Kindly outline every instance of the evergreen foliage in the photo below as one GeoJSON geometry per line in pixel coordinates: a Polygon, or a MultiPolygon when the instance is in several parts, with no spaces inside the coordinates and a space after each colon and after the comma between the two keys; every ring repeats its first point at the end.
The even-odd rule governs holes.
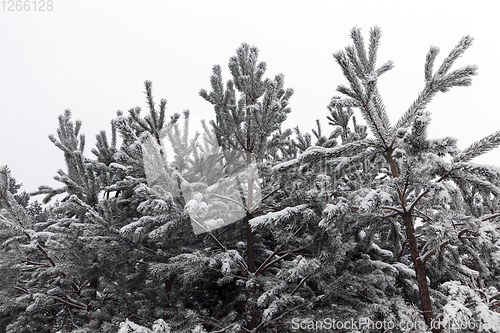
{"type": "MultiPolygon", "coordinates": [[[[441,327],[431,327],[432,322],[447,315],[433,311],[431,300],[432,288],[437,288],[448,279],[460,281],[484,279],[490,280],[488,268],[498,250],[494,242],[485,248],[483,238],[477,233],[483,223],[497,217],[495,204],[498,196],[498,169],[467,163],[472,159],[498,146],[499,131],[479,141],[460,153],[454,139],[428,140],[426,129],[431,118],[424,108],[438,92],[445,92],[456,86],[468,86],[476,72],[476,66],[469,66],[449,72],[453,63],[473,43],[470,37],[463,38],[444,60],[437,72],[432,72],[438,49],[433,46],[427,56],[425,66],[425,86],[415,101],[397,122],[392,126],[377,86],[378,77],[393,67],[391,60],[376,69],[376,56],[381,34],[377,27],[370,30],[370,41],[367,51],[360,30],[355,27],[350,34],[355,44],[333,54],[350,86],[339,85],[338,89],[346,98],[334,97],[330,105],[330,123],[344,128],[354,106],[360,110],[374,139],[359,137],[359,140],[347,143],[346,136],[342,136],[344,144],[339,147],[319,149],[312,147],[305,151],[295,163],[287,163],[274,167],[278,170],[297,164],[309,165],[326,158],[337,170],[348,167],[347,174],[356,174],[361,169],[372,177],[366,177],[362,187],[350,192],[351,204],[358,211],[351,223],[358,231],[364,231],[361,243],[366,250],[376,240],[375,247],[391,249],[392,255],[384,259],[394,267],[394,255],[400,251],[396,268],[413,266],[418,295],[408,292],[405,298],[419,301],[425,322],[435,332],[441,331],[441,327]],[[469,206],[474,200],[491,208],[487,216],[469,206]],[[367,169],[360,161],[372,161],[367,169]],[[359,168],[353,168],[352,164],[358,164],[359,168]]],[[[436,293],[434,303],[438,305],[441,299],[436,293]]],[[[340,178],[337,187],[343,186],[340,178]]]]}
{"type": "MultiPolygon", "coordinates": [[[[297,323],[347,322],[364,318],[373,322],[424,323],[416,328],[393,332],[450,332],[447,326],[458,321],[477,324],[460,332],[500,332],[500,303],[500,235],[499,224],[500,168],[472,163],[474,158],[500,146],[500,132],[489,135],[460,152],[455,138],[430,139],[426,133],[431,119],[426,107],[437,93],[470,83],[477,70],[475,65],[453,70],[453,63],[473,44],[470,37],[463,38],[435,70],[438,48],[431,47],[424,64],[424,87],[410,107],[393,126],[377,86],[379,77],[394,67],[392,61],[376,65],[381,30],[374,27],[366,44],[358,27],[351,31],[353,45],[333,54],[349,84],[337,87],[342,96],[334,96],[327,107],[328,132],[318,121],[310,133],[281,127],[290,111],[291,89],[285,89],[283,74],[265,79],[266,64],[258,60],[258,48],[242,43],[228,63],[231,78],[224,85],[221,66],[215,65],[210,79],[211,91],[201,90],[199,95],[214,106],[215,120],[208,125],[202,121],[202,132],[190,135],[190,111],[167,116],[166,100],[155,103],[151,82],[145,81],[147,113],[138,107],[118,113],[111,123],[111,134],[99,132],[90,158],[85,153],[85,136],[81,134],[82,122],[73,120],[69,109],[60,116],[57,134],[48,137],[62,152],[67,166],[54,176],[62,187],[40,186],[35,195],[44,195],[43,204],[30,201],[5,166],[0,171],[0,332],[278,332],[309,331],[297,323]],[[166,144],[171,145],[173,156],[167,156],[166,144]],[[355,120],[358,111],[367,125],[355,120]]],[[[375,327],[360,327],[357,332],[377,332],[375,327]]]]}

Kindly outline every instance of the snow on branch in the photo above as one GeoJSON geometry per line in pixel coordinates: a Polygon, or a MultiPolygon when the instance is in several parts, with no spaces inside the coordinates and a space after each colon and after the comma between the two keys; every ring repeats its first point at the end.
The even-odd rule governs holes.
{"type": "Polygon", "coordinates": [[[370,30],[370,43],[368,51],[369,55],[368,54],[369,57],[367,66],[367,70],[370,72],[374,70],[375,64],[376,63],[378,47],[380,43],[381,34],[381,30],[377,25],[370,30]]]}
{"type": "Polygon", "coordinates": [[[280,163],[272,167],[272,169],[273,171],[282,172],[294,167],[300,165],[300,161],[297,157],[297,159],[291,159],[291,160],[280,163]]]}
{"type": "Polygon", "coordinates": [[[425,67],[425,81],[427,82],[431,81],[432,77],[434,63],[436,58],[439,53],[439,48],[434,46],[431,46],[429,51],[426,56],[425,67]]]}
{"type": "Polygon", "coordinates": [[[445,59],[437,71],[432,75],[432,71],[435,59],[439,51],[437,47],[432,46],[426,57],[425,68],[424,70],[425,74],[426,84],[424,88],[419,94],[417,98],[403,115],[396,123],[395,129],[406,128],[412,124],[416,116],[422,112],[438,91],[444,92],[448,91],[451,87],[458,86],[467,86],[471,84],[471,77],[477,74],[477,66],[473,65],[469,65],[461,69],[448,73],[449,70],[458,57],[464,53],[466,49],[471,46],[473,39],[467,36],[460,41],[445,59]]]}
{"type": "Polygon", "coordinates": [[[472,45],[473,39],[473,38],[469,36],[464,36],[459,42],[452,50],[449,54],[445,59],[440,67],[436,73],[437,75],[441,75],[446,74],[456,60],[472,45]]]}
{"type": "Polygon", "coordinates": [[[302,163],[308,163],[312,162],[317,161],[322,158],[334,158],[342,156],[349,156],[355,154],[368,148],[373,146],[373,143],[368,140],[359,140],[336,147],[332,148],[316,147],[312,147],[308,149],[300,156],[299,161],[302,163]]]}
{"type": "Polygon", "coordinates": [[[453,162],[467,162],[478,156],[479,156],[493,149],[498,147],[500,144],[500,131],[498,131],[474,143],[463,151],[457,156],[454,158],[453,162]]]}
{"type": "Polygon", "coordinates": [[[271,169],[276,172],[283,172],[301,164],[312,163],[317,162],[323,158],[335,158],[355,155],[375,145],[373,141],[369,140],[360,140],[358,141],[350,142],[337,147],[331,148],[316,146],[309,147],[304,153],[297,158],[277,164],[271,169]]]}
{"type": "Polygon", "coordinates": [[[31,221],[25,209],[18,204],[13,195],[9,192],[10,174],[9,169],[5,166],[0,167],[0,222],[4,222],[7,226],[12,227],[16,229],[23,228],[31,224],[31,221]]]}
{"type": "Polygon", "coordinates": [[[276,222],[294,215],[303,214],[307,207],[307,204],[303,204],[293,207],[288,207],[280,211],[276,212],[270,212],[265,215],[253,218],[249,222],[252,227],[253,228],[268,224],[272,222],[276,222]]]}
{"type": "Polygon", "coordinates": [[[124,322],[120,323],[120,328],[118,333],[126,333],[130,332],[141,333],[168,333],[172,332],[169,324],[162,319],[157,319],[153,324],[152,330],[140,325],[134,323],[127,318],[124,322]]]}
{"type": "Polygon", "coordinates": [[[378,26],[370,30],[370,44],[368,47],[368,56],[365,48],[365,44],[362,37],[360,29],[355,27],[351,32],[351,37],[355,46],[349,46],[342,50],[334,53],[334,57],[341,68],[345,77],[349,82],[349,88],[343,85],[339,85],[337,90],[355,101],[368,125],[379,142],[388,147],[390,143],[388,139],[391,134],[391,127],[388,116],[377,88],[377,80],[379,76],[393,68],[393,62],[389,61],[385,63],[379,68],[375,70],[375,65],[377,50],[381,34],[378,26]]]}

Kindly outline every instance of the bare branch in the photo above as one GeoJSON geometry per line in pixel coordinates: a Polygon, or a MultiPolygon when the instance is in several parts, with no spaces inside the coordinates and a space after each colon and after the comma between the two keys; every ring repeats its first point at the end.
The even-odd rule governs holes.
{"type": "Polygon", "coordinates": [[[382,209],[385,209],[394,211],[399,214],[403,214],[404,212],[404,211],[395,207],[389,206],[381,206],[382,209]]]}
{"type": "MultiPolygon", "coordinates": [[[[436,249],[433,250],[426,254],[422,261],[423,263],[424,265],[430,257],[434,254],[436,253],[436,249]]],[[[467,229],[461,230],[458,234],[457,238],[462,239],[464,239],[464,237],[461,237],[467,232],[471,232],[471,230],[467,229]]],[[[441,249],[450,244],[452,240],[448,240],[440,244],[439,249],[441,249]]]]}
{"type": "Polygon", "coordinates": [[[293,296],[307,280],[311,277],[313,273],[309,273],[308,275],[304,277],[292,292],[290,295],[293,296]]]}
{"type": "Polygon", "coordinates": [[[426,190],[420,194],[417,198],[411,205],[409,210],[407,211],[410,213],[411,213],[413,209],[414,209],[416,205],[424,196],[430,192],[430,190],[426,190]]]}
{"type": "Polygon", "coordinates": [[[263,269],[279,251],[281,248],[281,246],[278,246],[274,252],[262,263],[260,267],[256,270],[255,275],[258,275],[263,269]]]}

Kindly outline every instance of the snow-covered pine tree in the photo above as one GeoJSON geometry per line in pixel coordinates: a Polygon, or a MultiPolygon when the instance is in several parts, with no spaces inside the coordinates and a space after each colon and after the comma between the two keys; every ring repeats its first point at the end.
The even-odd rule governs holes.
{"type": "MultiPolygon", "coordinates": [[[[377,85],[378,77],[394,67],[390,61],[377,68],[376,62],[381,33],[379,27],[370,30],[370,41],[367,50],[359,28],[355,28],[350,32],[354,45],[333,54],[350,86],[340,85],[337,90],[348,97],[343,98],[333,97],[329,110],[345,110],[344,114],[350,114],[350,108],[358,108],[371,131],[372,137],[349,142],[345,140],[342,146],[331,148],[309,148],[298,159],[276,166],[279,171],[300,164],[310,165],[326,159],[338,170],[363,161],[370,161],[364,182],[347,197],[358,213],[352,212],[350,217],[367,244],[382,238],[392,239],[394,255],[400,250],[397,261],[404,262],[405,248],[409,250],[409,262],[413,267],[418,289],[418,296],[423,318],[430,329],[437,312],[433,310],[429,287],[429,272],[439,271],[441,262],[432,262],[434,257],[455,254],[455,266],[449,262],[445,267],[460,268],[462,272],[480,271],[484,274],[490,273],[484,262],[493,263],[499,247],[481,232],[483,224],[498,217],[497,199],[500,173],[498,169],[469,163],[472,159],[500,145],[500,131],[488,136],[461,152],[457,148],[455,139],[448,138],[437,140],[428,140],[426,129],[430,120],[426,106],[438,92],[445,92],[456,86],[468,86],[471,82],[471,77],[476,74],[476,66],[470,66],[450,71],[453,64],[472,43],[472,38],[466,36],[455,46],[435,72],[434,65],[438,52],[437,47],[431,47],[425,61],[425,86],[415,101],[395,124],[391,125],[377,85]],[[471,202],[482,208],[472,209],[471,202]]],[[[446,280],[441,273],[439,279],[431,280],[431,286],[437,289],[446,280]]],[[[331,121],[342,128],[345,118],[332,114],[331,121]]],[[[393,262],[392,266],[403,272],[405,267],[393,262]]],[[[492,318],[492,306],[483,316],[492,318]]],[[[432,327],[433,332],[440,332],[442,327],[432,327]]],[[[496,226],[489,225],[490,230],[497,230],[496,226]]],[[[329,221],[334,224],[338,218],[329,221]]],[[[343,184],[339,180],[337,187],[343,184]]]]}
{"type": "MultiPolygon", "coordinates": [[[[302,225],[303,230],[308,230],[307,234],[313,241],[314,246],[308,245],[309,254],[319,265],[304,275],[295,294],[302,296],[312,293],[315,297],[306,301],[313,306],[313,310],[295,311],[292,316],[306,321],[312,316],[316,320],[335,318],[340,321],[349,321],[353,318],[360,317],[375,320],[395,320],[393,308],[405,303],[397,294],[394,287],[396,280],[392,274],[396,269],[377,264],[387,257],[387,251],[375,246],[363,246],[359,228],[354,222],[366,223],[367,217],[351,212],[350,193],[358,189],[375,177],[371,172],[371,160],[352,159],[347,156],[337,159],[321,158],[311,163],[300,163],[301,156],[312,152],[335,148],[340,149],[344,145],[366,137],[366,128],[357,124],[348,110],[343,109],[338,111],[345,113],[343,123],[330,123],[335,127],[328,137],[323,134],[318,121],[317,128],[312,130],[316,142],[312,144],[312,136],[308,133],[303,133],[297,128],[297,138],[294,144],[301,153],[298,158],[279,163],[272,168],[282,187],[284,206],[292,207],[297,200],[313,213],[308,222],[302,225]],[[348,133],[343,144],[339,145],[336,138],[342,140],[342,133],[348,133]]],[[[270,218],[268,228],[272,227],[273,233],[282,234],[280,228],[287,228],[279,222],[281,213],[277,212],[274,218],[270,218]],[[275,228],[273,219],[278,220],[275,228]]]]}
{"type": "Polygon", "coordinates": [[[105,267],[121,262],[123,258],[117,256],[113,259],[112,251],[118,249],[116,238],[117,233],[110,231],[113,206],[100,202],[99,197],[108,180],[110,172],[105,164],[91,161],[83,156],[84,144],[84,136],[78,136],[81,122],[72,123],[70,111],[66,111],[59,119],[58,139],[54,136],[49,137],[64,153],[67,166],[67,172],[60,170],[55,178],[64,184],[64,188],[56,189],[42,186],[38,192],[47,195],[45,201],[58,194],[65,194],[60,203],[51,209],[51,213],[47,221],[33,220],[29,228],[25,228],[24,233],[27,239],[25,244],[20,243],[18,239],[13,238],[8,241],[23,250],[26,259],[16,264],[19,285],[15,291],[13,301],[18,303],[17,307],[25,307],[24,312],[13,318],[6,331],[27,330],[51,331],[59,329],[76,331],[87,324],[90,329],[100,325],[107,314],[103,303],[99,305],[105,297],[98,292],[106,287],[105,267]],[[112,257],[104,257],[103,253],[108,253],[112,257]]]}
{"type": "MultiPolygon", "coordinates": [[[[267,64],[258,61],[258,49],[245,43],[236,50],[237,55],[229,59],[229,67],[232,77],[224,87],[221,68],[218,64],[213,67],[213,74],[210,79],[212,88],[210,93],[203,89],[200,92],[200,96],[215,106],[216,120],[211,122],[216,134],[219,143],[224,150],[234,150],[244,152],[248,168],[252,163],[252,159],[260,161],[265,153],[271,135],[279,130],[289,111],[288,100],[294,94],[292,89],[284,89],[284,76],[280,74],[273,79],[263,79],[267,64]],[[237,97],[237,91],[241,95],[237,97]]],[[[254,179],[248,178],[247,182],[246,213],[247,247],[247,264],[250,274],[254,274],[256,270],[254,253],[253,234],[250,224],[252,206],[254,205],[253,196],[254,179]]],[[[253,330],[256,326],[255,310],[250,310],[252,318],[248,325],[248,329],[253,330]]],[[[250,294],[256,294],[253,290],[250,294]]]]}
{"type": "MultiPolygon", "coordinates": [[[[296,149],[290,138],[291,130],[279,132],[279,125],[276,130],[261,138],[254,138],[252,132],[242,132],[250,135],[239,139],[261,141],[257,156],[262,187],[265,194],[259,208],[253,210],[247,209],[247,213],[242,222],[259,230],[252,235],[253,240],[255,272],[250,272],[248,257],[246,262],[242,260],[249,248],[247,228],[242,228],[239,222],[224,227],[221,231],[204,233],[204,239],[198,238],[199,246],[184,247],[181,254],[172,257],[165,263],[159,262],[151,267],[151,273],[159,278],[173,281],[170,293],[176,301],[176,309],[187,311],[194,322],[202,323],[207,330],[251,332],[250,328],[256,331],[284,331],[284,320],[298,311],[308,311],[313,305],[317,296],[307,283],[320,266],[319,253],[334,252],[341,244],[338,236],[320,241],[322,230],[317,229],[318,215],[306,205],[307,198],[299,186],[287,188],[285,178],[279,180],[271,171],[271,166],[284,159],[296,156],[296,149]]],[[[191,145],[193,149],[190,156],[186,156],[187,149],[173,149],[182,155],[187,167],[178,177],[182,179],[183,193],[206,182],[211,191],[226,184],[232,173],[226,170],[231,166],[231,160],[246,146],[240,146],[240,142],[232,136],[234,132],[226,125],[225,133],[220,127],[217,141],[217,123],[213,123],[216,135],[205,126],[202,143],[187,140],[185,125],[183,133],[179,128],[172,144],[182,148],[191,145]],[[204,173],[189,171],[201,169],[204,163],[219,174],[218,178],[210,180],[204,173]],[[219,143],[227,149],[220,151],[219,143]],[[227,143],[229,138],[234,144],[227,143]]],[[[252,126],[262,115],[257,112],[247,120],[244,112],[239,115],[252,126]]],[[[316,135],[321,143],[334,145],[334,138],[326,139],[318,128],[316,135]]],[[[245,107],[243,93],[239,100],[241,108],[245,107]]],[[[258,97],[253,109],[260,108],[258,97]]],[[[217,86],[217,80],[212,76],[212,84],[217,86]]],[[[130,231],[143,232],[131,226],[130,231]]],[[[295,183],[302,181],[299,176],[295,183]]],[[[255,152],[249,148],[250,155],[255,152]]]]}
{"type": "MultiPolygon", "coordinates": [[[[165,120],[165,101],[161,103],[160,113],[154,107],[150,81],[146,83],[146,95],[150,111],[144,118],[140,117],[140,108],[131,109],[129,117],[120,116],[113,121],[111,142],[107,141],[106,132],[101,132],[97,137],[96,148],[91,150],[97,159],[84,157],[84,137],[79,134],[81,123],[72,121],[69,110],[59,117],[58,136],[50,136],[51,141],[64,152],[67,167],[66,171],[60,170],[56,177],[64,186],[58,190],[42,185],[36,194],[46,194],[45,203],[58,194],[59,200],[50,207],[50,215],[47,220],[33,219],[13,198],[6,185],[2,187],[2,218],[2,225],[7,224],[6,233],[2,240],[2,249],[15,283],[2,291],[2,298],[7,300],[0,308],[3,326],[7,332],[73,332],[116,331],[119,323],[127,318],[148,325],[165,310],[168,298],[169,281],[153,279],[148,270],[150,262],[164,262],[171,249],[180,249],[178,243],[163,237],[177,222],[186,225],[178,233],[190,230],[186,219],[172,201],[173,195],[159,196],[147,185],[141,149],[142,139],[148,135],[156,140],[161,129],[168,125],[165,120]],[[131,224],[143,230],[146,225],[151,237],[143,238],[139,232],[130,239],[123,228],[131,224]],[[117,146],[117,130],[121,136],[121,147],[117,146]],[[155,254],[160,247],[164,252],[155,254]],[[147,216],[147,212],[154,212],[153,216],[147,216]]],[[[2,179],[8,179],[8,172],[2,169],[2,179]]],[[[179,117],[175,114],[170,121],[174,121],[179,117]]]]}
{"type": "MultiPolygon", "coordinates": [[[[433,140],[426,137],[430,117],[425,108],[435,94],[455,86],[468,85],[476,67],[470,66],[450,72],[453,62],[470,46],[471,38],[464,38],[434,72],[437,48],[431,48],[425,63],[425,86],[415,102],[393,127],[390,123],[377,88],[377,78],[392,67],[391,61],[380,67],[375,66],[381,30],[373,28],[367,51],[358,28],[351,31],[354,45],[334,54],[350,85],[338,87],[348,98],[334,97],[330,103],[328,120],[335,128],[328,136],[318,123],[312,135],[295,130],[296,138],[291,140],[292,131],[279,129],[287,113],[291,90],[283,89],[283,76],[263,80],[265,64],[257,62],[257,49],[243,44],[230,61],[231,79],[224,87],[220,67],[215,65],[211,82],[213,91],[199,93],[215,107],[216,121],[201,134],[189,139],[189,115],[185,112],[183,128],[177,124],[177,113],[167,121],[165,99],[155,106],[151,82],[146,81],[146,99],[149,110],[143,118],[138,107],[113,120],[110,142],[103,131],[98,136],[93,159],[84,155],[84,137],[79,135],[81,123],[72,121],[69,110],[59,118],[58,135],[50,138],[64,153],[67,168],[56,176],[63,186],[60,190],[42,186],[38,193],[46,195],[46,202],[57,195],[62,200],[52,206],[47,220],[26,212],[26,196],[16,196],[17,187],[6,168],[0,169],[0,194],[1,252],[0,329],[10,332],[176,331],[185,333],[222,332],[290,332],[290,318],[332,318],[349,320],[359,315],[374,320],[399,321],[423,318],[427,324],[438,318],[444,326],[458,319],[482,324],[481,328],[461,330],[465,332],[499,332],[500,285],[497,278],[500,268],[500,231],[497,224],[500,171],[494,167],[473,164],[471,159],[500,145],[500,133],[490,135],[461,152],[452,138],[433,140]],[[200,186],[211,192],[228,184],[231,162],[243,151],[245,165],[257,161],[263,197],[258,208],[245,206],[245,218],[212,232],[193,236],[185,198],[188,192],[200,186]],[[371,138],[353,116],[358,108],[371,131],[371,138]],[[175,155],[168,157],[162,141],[168,134],[175,155]]],[[[257,182],[247,182],[241,193],[251,193],[257,182]]],[[[242,202],[259,201],[243,195],[242,202]]]]}
{"type": "MultiPolygon", "coordinates": [[[[343,242],[340,228],[329,231],[326,224],[318,226],[326,208],[332,208],[330,216],[335,216],[335,208],[330,207],[331,183],[324,174],[318,175],[323,170],[309,169],[304,176],[300,173],[270,172],[273,165],[282,160],[297,156],[297,148],[302,144],[311,144],[307,134],[303,136],[298,131],[298,144],[289,139],[290,131],[277,132],[260,153],[259,168],[263,177],[263,187],[268,194],[264,196],[260,208],[250,213],[251,219],[247,222],[256,230],[254,246],[257,250],[255,259],[256,267],[255,274],[248,274],[248,268],[242,266],[240,250],[245,248],[237,225],[231,225],[218,234],[208,235],[218,246],[213,254],[202,251],[187,253],[171,258],[168,265],[157,265],[159,275],[176,277],[182,281],[181,288],[189,290],[203,282],[205,298],[220,305],[208,309],[204,303],[197,304],[195,308],[199,318],[208,329],[249,331],[250,326],[257,331],[275,330],[284,331],[287,320],[301,312],[306,317],[314,306],[315,313],[323,306],[323,316],[329,316],[328,299],[323,302],[322,289],[326,283],[320,280],[330,274],[330,269],[337,269],[347,247],[343,242]],[[226,291],[224,299],[219,295],[210,294],[210,287],[217,275],[210,272],[219,266],[222,274],[216,284],[226,291]],[[313,191],[303,192],[312,182],[314,186],[313,191]],[[241,318],[241,306],[248,315],[241,318]],[[267,183],[275,185],[267,191],[267,183]],[[279,143],[274,148],[271,143],[279,143]]],[[[317,140],[316,146],[334,147],[337,143],[335,139],[342,131],[338,131],[328,137],[324,136],[318,122],[318,126],[313,132],[317,140]]],[[[355,124],[353,133],[346,125],[342,129],[352,134],[347,137],[352,141],[365,137],[363,128],[355,124]]],[[[228,150],[225,150],[223,166],[227,164],[228,150]]],[[[351,313],[356,313],[355,308],[347,306],[351,313]]],[[[192,300],[196,298],[188,294],[182,295],[192,300]]],[[[212,84],[219,82],[212,75],[212,84]]],[[[219,134],[219,143],[225,139],[219,134]]],[[[339,207],[345,206],[345,202],[340,202],[339,207]]],[[[347,274],[343,280],[350,280],[347,274]]],[[[226,135],[234,134],[230,130],[226,135]]],[[[374,284],[373,288],[381,292],[374,284]]]]}

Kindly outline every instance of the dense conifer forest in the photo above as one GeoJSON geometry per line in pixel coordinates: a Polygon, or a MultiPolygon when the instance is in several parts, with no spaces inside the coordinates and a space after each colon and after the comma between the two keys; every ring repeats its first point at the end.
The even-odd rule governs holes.
{"type": "Polygon", "coordinates": [[[382,97],[377,80],[394,67],[392,61],[379,62],[377,57],[381,36],[379,27],[370,29],[366,42],[359,28],[351,29],[352,44],[332,55],[344,75],[323,116],[329,127],[318,126],[309,132],[300,127],[284,128],[283,124],[291,110],[294,91],[285,84],[285,75],[266,76],[266,63],[259,60],[257,47],[242,43],[229,61],[230,78],[224,78],[218,64],[199,95],[214,107],[214,121],[202,122],[201,131],[192,134],[189,110],[180,114],[166,108],[166,99],[155,100],[152,81],[145,81],[146,109],[137,107],[115,115],[109,131],[100,131],[89,154],[82,125],[68,109],[59,116],[56,134],[48,136],[66,160],[55,176],[61,187],[40,186],[35,193],[20,192],[22,180],[7,166],[0,167],[0,332],[37,332],[164,332],[204,333],[221,332],[500,332],[500,168],[474,163],[474,158],[500,146],[500,131],[483,137],[462,151],[453,137],[428,138],[427,129],[432,117],[426,107],[436,95],[471,84],[478,68],[473,65],[455,69],[453,64],[473,43],[472,37],[463,37],[440,63],[435,63],[440,49],[431,47],[421,65],[424,82],[413,103],[395,119],[389,119],[382,97]]]}

